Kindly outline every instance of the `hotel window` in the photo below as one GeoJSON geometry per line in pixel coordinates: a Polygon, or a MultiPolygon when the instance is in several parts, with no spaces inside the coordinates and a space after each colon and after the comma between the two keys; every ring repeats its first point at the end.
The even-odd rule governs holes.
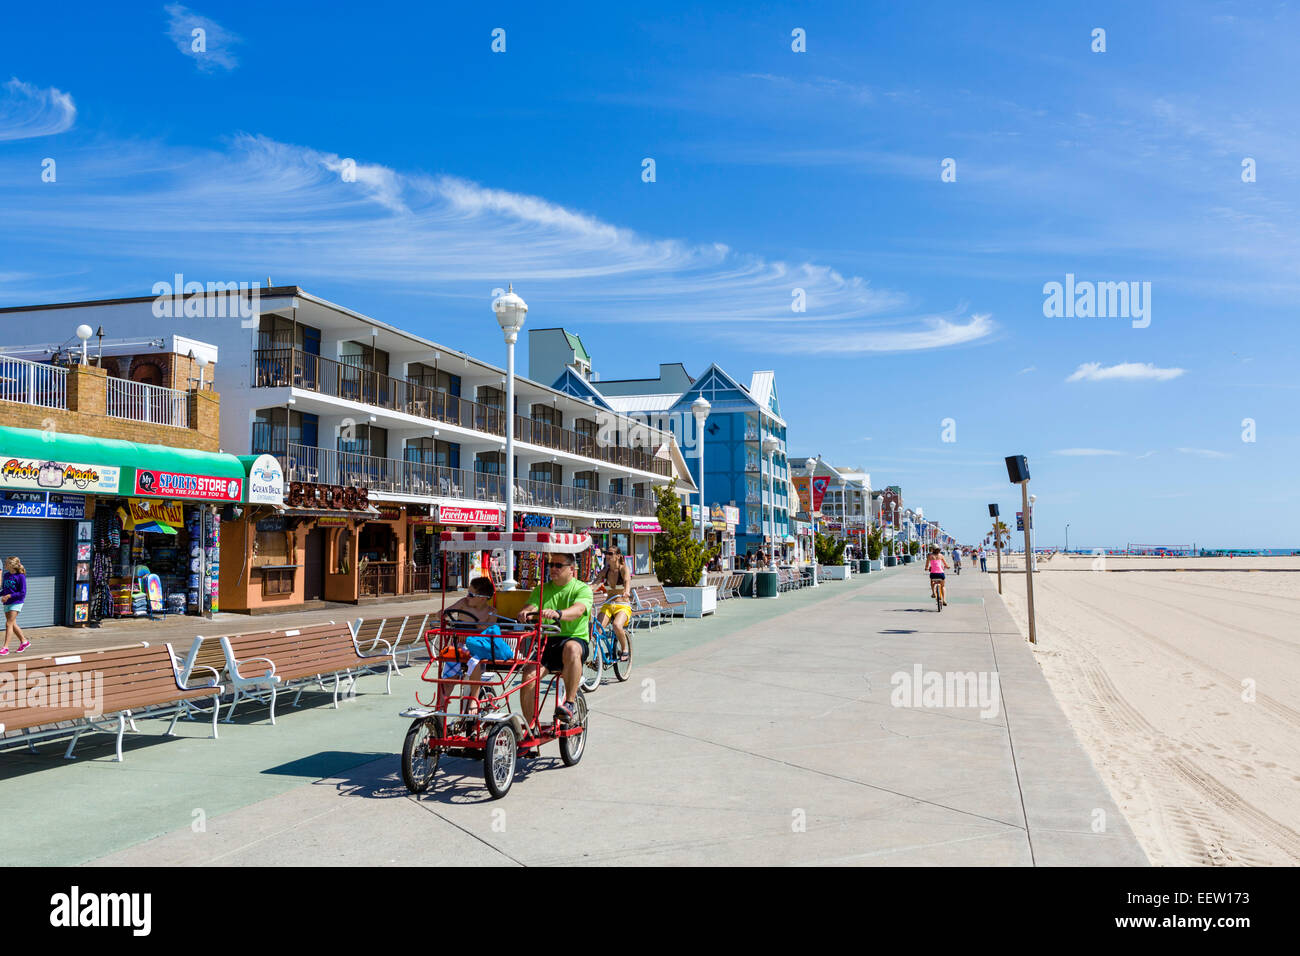
{"type": "Polygon", "coordinates": [[[477,390],[477,396],[476,400],[479,404],[500,410],[504,410],[505,406],[505,392],[502,390],[493,386],[480,386],[477,390]]]}
{"type": "Polygon", "coordinates": [[[504,474],[505,454],[498,452],[484,452],[476,455],[474,466],[476,472],[492,474],[504,474]]]}
{"type": "Polygon", "coordinates": [[[362,423],[364,424],[350,426],[341,432],[338,441],[339,452],[367,455],[380,458],[387,458],[387,429],[362,423]],[[348,431],[351,431],[351,438],[346,437],[348,431]]]}
{"type": "Polygon", "coordinates": [[[407,440],[405,448],[405,460],[447,468],[460,468],[460,444],[436,440],[430,437],[407,440]]]}
{"type": "Polygon", "coordinates": [[[590,489],[594,489],[598,487],[598,473],[594,471],[582,471],[574,473],[573,480],[573,486],[577,488],[590,489]]]}
{"type": "Polygon", "coordinates": [[[286,423],[288,442],[314,448],[318,446],[318,418],[315,414],[290,411],[287,416],[284,408],[268,408],[255,411],[252,427],[252,454],[286,455],[286,423]]]}
{"type": "Polygon", "coordinates": [[[461,394],[461,377],[422,363],[413,363],[408,366],[407,381],[412,384],[457,396],[461,394]]]}
{"type": "Polygon", "coordinates": [[[529,466],[529,480],[553,484],[561,484],[561,465],[553,463],[538,463],[529,466]]]}
{"type": "Polygon", "coordinates": [[[610,482],[609,490],[611,494],[621,495],[625,494],[625,479],[620,478],[618,479],[612,479],[610,482]]]}

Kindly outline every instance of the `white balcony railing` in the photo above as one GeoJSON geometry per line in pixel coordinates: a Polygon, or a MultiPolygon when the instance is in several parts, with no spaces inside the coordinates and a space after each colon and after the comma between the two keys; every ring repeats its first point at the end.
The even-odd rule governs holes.
{"type": "Polygon", "coordinates": [[[106,414],[113,417],[163,426],[189,428],[188,401],[188,392],[116,378],[107,378],[106,414]]]}
{"type": "Polygon", "coordinates": [[[56,409],[67,409],[67,369],[21,359],[0,356],[0,401],[12,402],[56,409]]]}

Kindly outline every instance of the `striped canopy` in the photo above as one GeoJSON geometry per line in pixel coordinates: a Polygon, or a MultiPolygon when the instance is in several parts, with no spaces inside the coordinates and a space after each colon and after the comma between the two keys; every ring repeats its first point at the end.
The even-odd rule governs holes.
{"type": "Polygon", "coordinates": [[[517,550],[557,553],[578,554],[588,549],[592,544],[590,536],[584,533],[534,532],[463,532],[443,531],[440,537],[442,549],[452,551],[496,550],[511,544],[517,550]]]}

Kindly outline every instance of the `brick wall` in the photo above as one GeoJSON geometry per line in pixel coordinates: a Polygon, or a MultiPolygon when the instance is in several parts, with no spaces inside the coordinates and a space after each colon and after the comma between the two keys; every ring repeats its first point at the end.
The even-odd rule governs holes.
{"type": "MultiPolygon", "coordinates": [[[[52,429],[56,431],[213,452],[219,451],[219,394],[210,390],[189,395],[190,428],[160,426],[106,416],[107,376],[105,369],[80,365],[69,368],[67,380],[67,411],[0,401],[0,425],[37,430],[52,429]]],[[[176,357],[188,368],[189,358],[176,357]]]]}

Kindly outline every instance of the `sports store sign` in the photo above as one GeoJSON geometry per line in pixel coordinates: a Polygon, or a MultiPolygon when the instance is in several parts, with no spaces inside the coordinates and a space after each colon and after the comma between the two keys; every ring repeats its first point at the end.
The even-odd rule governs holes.
{"type": "Polygon", "coordinates": [[[138,469],[135,478],[135,495],[224,502],[239,502],[242,495],[242,479],[228,478],[138,469]]]}
{"type": "Polygon", "coordinates": [[[119,492],[120,472],[119,467],[72,462],[13,457],[4,460],[0,465],[0,488],[27,488],[31,489],[93,493],[114,494],[119,492]]]}

